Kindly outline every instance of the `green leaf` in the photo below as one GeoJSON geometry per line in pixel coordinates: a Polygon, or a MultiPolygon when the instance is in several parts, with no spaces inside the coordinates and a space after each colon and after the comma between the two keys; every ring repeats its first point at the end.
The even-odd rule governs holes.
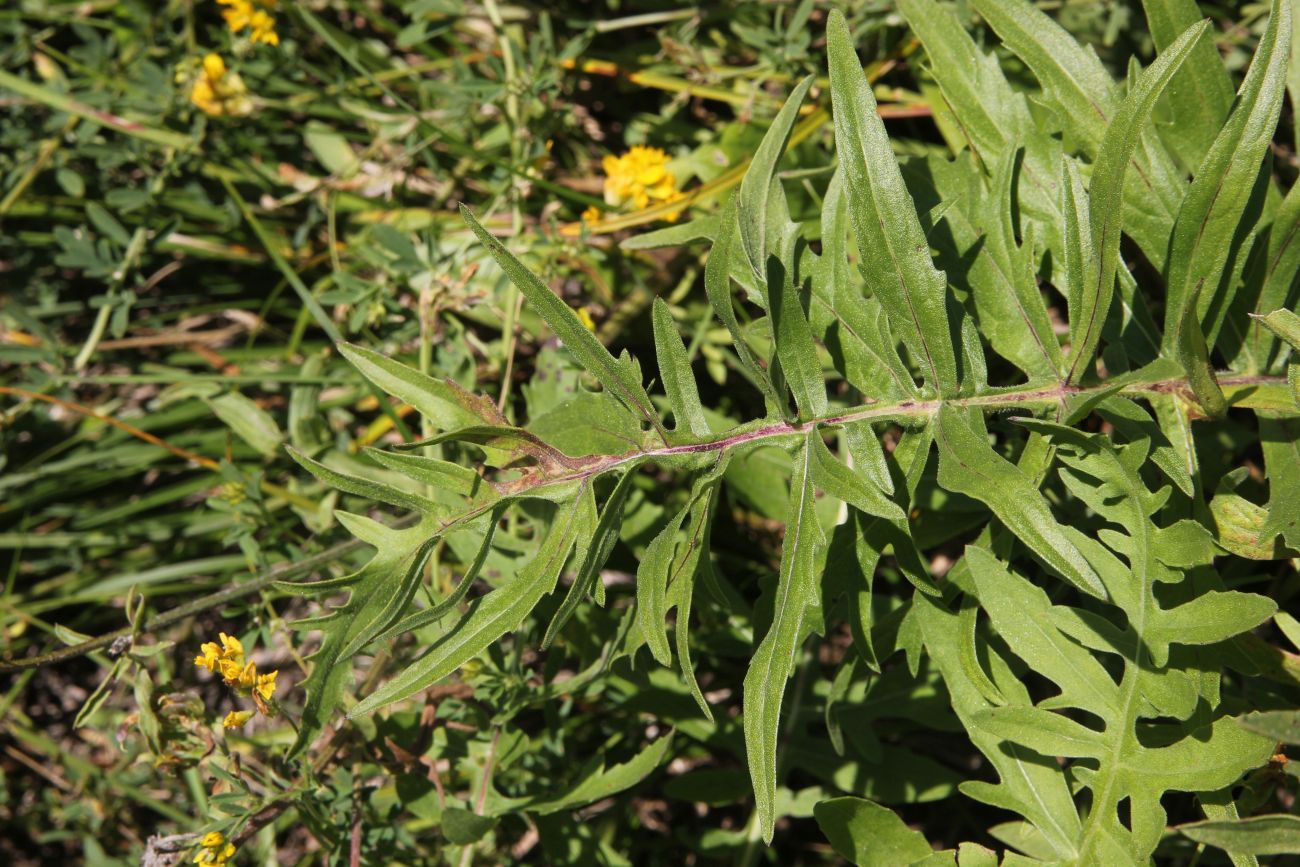
{"type": "MultiPolygon", "coordinates": [[[[1093,158],[1094,166],[1099,165],[1108,129],[1123,112],[1116,86],[1090,46],[1085,46],[1033,4],[1022,0],[972,0],[971,5],[1000,36],[1006,46],[1027,64],[1043,88],[1043,99],[1065,131],[1066,145],[1093,158]]],[[[1134,131],[1135,145],[1122,160],[1134,169],[1116,183],[1127,191],[1121,204],[1117,195],[1113,217],[1117,226],[1122,219],[1124,228],[1158,269],[1164,265],[1170,228],[1185,187],[1184,176],[1155,140],[1154,130],[1143,137],[1142,147],[1138,148],[1134,131]]],[[[1138,115],[1145,119],[1150,113],[1150,107],[1138,115]]],[[[1094,211],[1099,207],[1097,195],[1093,195],[1094,211]]]]}
{"type": "Polygon", "coordinates": [[[1269,511],[1240,496],[1230,492],[1219,492],[1210,501],[1210,511],[1216,531],[1215,540],[1223,548],[1236,556],[1254,560],[1274,560],[1285,559],[1290,555],[1274,530],[1265,534],[1269,517],[1269,511]]]}
{"type": "Polygon", "coordinates": [[[950,9],[931,0],[900,0],[899,7],[916,37],[920,39],[930,59],[930,72],[936,79],[948,108],[954,113],[974,155],[990,174],[999,163],[1008,160],[1021,143],[1024,147],[1024,159],[1019,169],[1019,198],[1040,239],[1052,247],[1056,242],[1048,236],[1061,222],[1060,197],[1055,184],[1061,152],[1060,143],[1035,123],[1024,95],[1013,90],[1003,74],[996,57],[981,52],[950,9]]]}
{"type": "Polygon", "coordinates": [[[815,435],[809,438],[812,462],[813,483],[830,495],[845,502],[866,514],[901,523],[906,521],[906,515],[900,506],[892,500],[872,482],[857,474],[846,466],[830,452],[819,436],[815,435]]]}
{"type": "Polygon", "coordinates": [[[351,344],[341,343],[336,346],[340,353],[368,380],[385,392],[412,406],[441,431],[483,424],[506,424],[506,420],[497,410],[493,402],[482,396],[472,394],[451,380],[434,378],[371,350],[351,344]]]}
{"type": "Polygon", "coordinates": [[[698,240],[714,240],[719,232],[719,218],[708,214],[689,221],[655,230],[632,235],[620,242],[619,248],[630,251],[682,246],[698,240]]]}
{"type": "MultiPolygon", "coordinates": [[[[1275,370],[1274,360],[1287,353],[1277,353],[1277,341],[1257,317],[1284,307],[1288,303],[1300,272],[1300,184],[1293,184],[1283,201],[1279,206],[1267,231],[1267,241],[1263,248],[1264,260],[1261,288],[1254,307],[1255,316],[1248,324],[1245,350],[1251,363],[1246,372],[1255,373],[1275,370]]],[[[1293,19],[1300,22],[1300,14],[1293,14],[1293,19]]],[[[1234,318],[1230,317],[1227,325],[1234,325],[1234,318]]]]}
{"type": "Polygon", "coordinates": [[[1234,854],[1263,855],[1300,854],[1300,816],[1276,814],[1257,816],[1229,821],[1206,821],[1179,826],[1178,831],[1192,840],[1219,848],[1234,854]]]}
{"type": "Polygon", "coordinates": [[[593,527],[581,526],[584,513],[581,496],[570,503],[561,505],[537,552],[510,583],[475,600],[464,617],[425,654],[358,704],[348,715],[351,719],[413,695],[449,675],[517,626],[545,595],[553,590],[576,538],[590,539],[593,527]]]}
{"type": "Polygon", "coordinates": [[[721,461],[697,483],[692,510],[686,524],[686,537],[674,561],[670,575],[670,593],[669,604],[677,608],[674,632],[680,670],[689,691],[706,719],[713,721],[712,710],[698,683],[691,656],[690,627],[695,581],[698,574],[704,574],[716,585],[716,576],[712,575],[709,559],[709,541],[723,476],[731,458],[724,455],[721,461]]]}
{"type": "Polygon", "coordinates": [[[771,842],[776,816],[777,760],[776,751],[781,729],[781,707],[787,683],[794,669],[808,609],[819,605],[816,565],[817,548],[825,542],[816,514],[813,472],[812,440],[816,433],[809,433],[794,463],[790,487],[790,498],[772,624],[752,657],[743,688],[743,723],[748,764],[754,791],[759,829],[765,841],[771,842]]]}
{"type": "Polygon", "coordinates": [[[821,362],[797,291],[787,268],[774,256],[767,261],[767,297],[774,335],[776,352],[786,383],[793,395],[800,414],[804,419],[817,417],[826,413],[827,399],[821,362]]]}
{"type": "Polygon", "coordinates": [[[769,198],[778,163],[785,150],[800,108],[815,78],[810,75],[804,78],[791,93],[761,141],[741,182],[737,198],[738,221],[741,245],[755,278],[761,282],[766,275],[768,258],[772,251],[771,239],[767,235],[770,211],[769,198]]]}
{"type": "Polygon", "coordinates": [[[1273,0],[1268,24],[1229,117],[1195,174],[1175,222],[1168,265],[1164,347],[1168,353],[1180,345],[1183,332],[1193,321],[1199,323],[1210,346],[1214,346],[1236,286],[1233,261],[1245,257],[1244,235],[1249,231],[1258,215],[1247,213],[1265,157],[1277,127],[1283,99],[1291,33],[1289,0],[1273,0]]]}
{"type": "Polygon", "coordinates": [[[656,297],[653,302],[652,317],[657,359],[661,377],[674,417],[675,429],[679,431],[685,428],[694,436],[702,438],[711,434],[699,396],[696,381],[690,366],[689,357],[678,333],[671,314],[662,299],[656,297]]]}
{"type": "Polygon", "coordinates": [[[238,436],[264,456],[272,457],[277,454],[284,439],[284,435],[273,417],[250,399],[237,392],[228,392],[205,400],[216,416],[238,436]]]}
{"type": "Polygon", "coordinates": [[[1113,113],[1114,83],[1091,47],[1083,45],[1036,7],[1022,0],[972,0],[971,6],[997,33],[1005,45],[1029,66],[1056,110],[1057,118],[1069,136],[1095,149],[1101,143],[1102,131],[1113,113]]]}
{"type": "Polygon", "coordinates": [[[289,446],[286,450],[291,457],[322,482],[347,493],[389,504],[427,515],[442,515],[447,510],[443,506],[425,497],[378,482],[334,470],[289,446]]]}
{"type": "Polygon", "coordinates": [[[1001,521],[1060,577],[1091,595],[1104,598],[1106,591],[1094,570],[1056,520],[1034,480],[1021,469],[995,453],[984,436],[976,433],[958,408],[946,403],[939,412],[936,434],[940,457],[938,481],[946,489],[969,496],[986,504],[1001,521]]]}
{"type": "Polygon", "coordinates": [[[863,295],[860,276],[850,263],[850,228],[848,203],[844,191],[842,166],[833,175],[824,197],[822,213],[822,254],[812,276],[812,290],[809,300],[809,324],[828,350],[847,381],[868,397],[920,397],[910,373],[900,358],[880,302],[873,296],[863,295]]]}
{"type": "Polygon", "coordinates": [[[441,827],[448,842],[461,846],[472,844],[483,838],[498,823],[494,817],[482,816],[462,808],[449,806],[442,812],[441,827]]]}
{"type": "Polygon", "coordinates": [[[908,827],[898,815],[888,808],[864,799],[852,797],[840,797],[818,802],[814,809],[814,815],[820,829],[837,853],[859,867],[893,867],[907,865],[933,854],[931,848],[924,835],[908,827]]]}
{"type": "Polygon", "coordinates": [[[502,243],[487,232],[463,204],[460,214],[509,278],[539,315],[563,342],[576,359],[631,411],[662,434],[664,433],[652,404],[641,382],[633,377],[628,367],[619,363],[585,326],[573,310],[526,268],[502,243]]]}
{"type": "Polygon", "coordinates": [[[863,73],[843,14],[833,9],[828,22],[828,54],[837,150],[848,186],[851,216],[856,235],[863,269],[892,326],[921,368],[928,384],[943,395],[957,391],[956,363],[946,310],[947,289],[944,275],[934,268],[913,201],[906,189],[873,95],[863,73]]]}
{"type": "Polygon", "coordinates": [[[1295,495],[1300,488],[1300,419],[1261,413],[1258,418],[1259,430],[1270,494],[1267,521],[1259,539],[1266,543],[1280,534],[1288,547],[1294,550],[1300,549],[1300,496],[1295,495]]]}
{"type": "Polygon", "coordinates": [[[1113,681],[1103,666],[1085,649],[1054,625],[1059,612],[1071,610],[1052,605],[1044,591],[1010,571],[987,550],[970,545],[965,556],[981,607],[987,611],[996,629],[1016,654],[1033,661],[1037,671],[1050,678],[1060,687],[1060,694],[1050,702],[1053,707],[1075,707],[1095,715],[1110,725],[1120,717],[1113,681]]]}
{"type": "MultiPolygon", "coordinates": [[[[673,602],[685,607],[679,614],[677,630],[679,648],[685,648],[683,633],[687,632],[690,607],[690,594],[696,569],[708,546],[707,532],[711,522],[713,500],[729,462],[729,456],[724,455],[720,461],[696,478],[687,501],[646,548],[637,569],[637,623],[656,660],[665,665],[672,664],[666,629],[666,615],[673,602]],[[679,547],[679,531],[688,517],[687,532],[679,547]],[[669,588],[674,591],[670,599],[669,588]]],[[[688,668],[688,660],[685,656],[680,662],[694,697],[706,715],[711,713],[688,668]]]]}
{"type": "Polygon", "coordinates": [[[1300,351],[1300,315],[1285,309],[1279,309],[1265,315],[1253,317],[1256,322],[1285,342],[1295,350],[1300,351]]]}
{"type": "Polygon", "coordinates": [[[1250,713],[1238,719],[1238,724],[1249,731],[1268,737],[1274,741],[1290,745],[1300,745],[1300,710],[1289,711],[1259,711],[1250,713]]]}
{"type": "Polygon", "coordinates": [[[548,648],[582,602],[600,579],[600,571],[607,561],[619,539],[619,533],[622,527],[625,506],[636,476],[635,468],[629,468],[619,480],[607,500],[596,524],[593,536],[566,595],[548,627],[542,642],[542,649],[548,648]]]}
{"type": "Polygon", "coordinates": [[[483,484],[483,479],[473,469],[446,461],[421,455],[406,454],[368,448],[365,453],[378,463],[435,489],[470,497],[476,496],[483,484]]]}
{"type": "Polygon", "coordinates": [[[705,289],[714,312],[727,328],[741,364],[749,374],[749,378],[764,395],[769,414],[778,413],[782,403],[766,370],[761,367],[747,342],[733,309],[730,264],[739,242],[736,195],[727,200],[720,216],[719,234],[706,263],[705,272],[705,289]]]}
{"type": "Polygon", "coordinates": [[[340,585],[350,593],[347,602],[322,617],[295,624],[297,628],[314,627],[322,631],[320,648],[310,657],[311,671],[304,685],[306,696],[296,738],[289,754],[296,755],[309,746],[329,722],[352,678],[351,658],[382,633],[402,615],[419,585],[425,563],[438,537],[436,519],[427,518],[414,528],[395,530],[364,517],[338,512],[337,517],[350,531],[376,549],[373,558],[358,571],[331,586],[336,590],[340,585]]]}
{"type": "Polygon", "coordinates": [[[122,248],[128,247],[131,242],[131,236],[117,219],[102,206],[95,202],[88,202],[85,206],[86,216],[98,231],[122,248]]]}
{"type": "Polygon", "coordinates": [[[669,732],[648,745],[627,762],[606,769],[599,758],[595,759],[594,765],[573,788],[559,796],[524,804],[522,809],[541,815],[547,815],[565,810],[576,809],[617,794],[638,784],[665,762],[672,745],[673,733],[669,732]]]}
{"type": "Polygon", "coordinates": [[[973,724],[994,735],[1024,746],[1046,756],[1102,758],[1109,750],[1108,740],[1104,733],[1093,730],[1058,714],[1036,707],[993,707],[974,716],[973,724]]]}
{"type": "Polygon", "coordinates": [[[582,461],[569,457],[528,430],[507,425],[477,425],[452,430],[418,441],[400,444],[396,448],[406,450],[435,446],[450,442],[471,443],[482,448],[489,462],[510,463],[530,456],[548,470],[577,469],[582,461]],[[495,455],[505,455],[507,460],[496,460],[495,455]]]}
{"type": "Polygon", "coordinates": [[[638,625],[655,659],[662,665],[669,666],[672,658],[667,632],[667,592],[679,531],[693,504],[692,500],[679,509],[645,549],[638,564],[636,577],[637,595],[636,615],[638,625]]]}
{"type": "MultiPolygon", "coordinates": [[[[1162,138],[1187,169],[1198,167],[1232,108],[1234,95],[1231,79],[1213,42],[1206,40],[1198,43],[1192,56],[1174,78],[1163,100],[1173,120],[1161,127],[1162,138]]],[[[1146,21],[1157,51],[1165,50],[1183,32],[1203,17],[1195,0],[1142,0],[1146,21]]]]}
{"type": "Polygon", "coordinates": [[[1076,382],[1089,370],[1114,293],[1117,271],[1127,168],[1155,103],[1208,28],[1207,22],[1202,22],[1186,31],[1143,72],[1121,105],[1107,128],[1095,161],[1090,183],[1090,255],[1085,269],[1079,306],[1070,308],[1070,340],[1072,348],[1069,381],[1076,382]]]}
{"type": "Polygon", "coordinates": [[[440,621],[463,602],[492,550],[495,535],[500,517],[504,510],[504,506],[499,506],[491,511],[483,522],[485,528],[476,555],[465,568],[462,577],[455,587],[434,605],[407,615],[378,633],[372,640],[379,641],[401,635],[440,621]]]}
{"type": "Polygon", "coordinates": [[[1267,621],[1277,610],[1277,603],[1260,595],[1232,591],[1226,592],[1212,591],[1173,609],[1163,610],[1147,632],[1153,640],[1195,645],[1216,643],[1252,629],[1267,621]]]}
{"type": "Polygon", "coordinates": [[[1204,283],[1196,285],[1188,300],[1177,331],[1175,351],[1185,373],[1195,399],[1206,416],[1213,419],[1223,418],[1227,413],[1228,405],[1215,375],[1209,356],[1209,350],[1197,312],[1197,300],[1203,293],[1204,283]]]}
{"type": "MultiPolygon", "coordinates": [[[[966,728],[972,741],[996,770],[1001,782],[970,781],[962,784],[961,789],[966,796],[1001,809],[1013,811],[1025,817],[1046,851],[1040,856],[1045,860],[1069,861],[1077,857],[1081,824],[1066,780],[1054,763],[1047,764],[1027,749],[1008,742],[975,726],[975,715],[993,706],[965,673],[961,658],[959,616],[929,597],[918,597],[916,603],[918,620],[929,659],[941,671],[953,709],[966,728]]],[[[1018,679],[1006,676],[1007,666],[996,653],[990,653],[991,672],[1000,690],[1007,699],[1022,705],[1030,704],[1027,690],[1018,679]]]]}
{"type": "Polygon", "coordinates": [[[914,191],[922,181],[916,174],[926,172],[940,201],[956,202],[942,216],[942,223],[929,231],[930,241],[953,286],[968,293],[974,303],[980,334],[962,341],[965,346],[978,345],[981,334],[996,352],[1024,371],[1032,379],[1059,379],[1062,374],[1062,353],[1037,281],[1038,252],[1035,248],[1039,231],[1060,235],[1056,224],[1040,230],[1037,223],[1027,224],[1023,243],[1017,243],[1013,216],[1016,212],[1017,148],[1013,142],[1011,150],[988,166],[995,174],[988,185],[964,157],[951,162],[929,158],[914,170],[909,162],[907,176],[914,191]]]}

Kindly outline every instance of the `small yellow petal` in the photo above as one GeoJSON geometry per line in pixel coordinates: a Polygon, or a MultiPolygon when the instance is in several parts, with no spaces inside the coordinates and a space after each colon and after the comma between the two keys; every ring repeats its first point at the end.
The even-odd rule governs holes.
{"type": "Polygon", "coordinates": [[[596,330],[595,324],[587,308],[582,307],[576,309],[576,315],[586,329],[592,332],[596,330]]]}
{"type": "Polygon", "coordinates": [[[269,701],[274,694],[276,687],[276,678],[278,674],[278,670],[274,670],[270,672],[256,677],[256,689],[263,699],[269,701]]]}
{"type": "Polygon", "coordinates": [[[240,728],[244,725],[254,716],[255,712],[246,710],[244,711],[232,711],[227,714],[223,721],[224,728],[229,729],[235,729],[240,728]]]}
{"type": "Polygon", "coordinates": [[[203,58],[202,64],[204,73],[209,79],[216,80],[221,78],[225,75],[227,70],[223,60],[218,54],[210,53],[203,58]]]}
{"type": "Polygon", "coordinates": [[[218,634],[223,647],[223,653],[230,657],[244,655],[244,649],[239,639],[223,632],[218,634]]]}

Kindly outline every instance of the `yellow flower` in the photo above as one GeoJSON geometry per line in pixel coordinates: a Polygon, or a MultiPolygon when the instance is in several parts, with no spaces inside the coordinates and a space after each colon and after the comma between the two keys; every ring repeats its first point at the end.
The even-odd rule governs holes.
{"type": "Polygon", "coordinates": [[[592,332],[596,330],[595,324],[587,307],[576,308],[576,315],[586,329],[592,332]]]}
{"type": "MultiPolygon", "coordinates": [[[[635,146],[621,156],[606,155],[601,163],[607,178],[604,185],[604,198],[607,204],[616,207],[632,204],[638,210],[647,208],[652,204],[673,201],[683,196],[676,188],[676,178],[668,166],[668,156],[662,149],[642,146],[635,146]]],[[[675,212],[666,218],[675,221],[679,213],[675,212]]]]}
{"type": "Polygon", "coordinates": [[[253,689],[257,684],[258,678],[255,663],[249,662],[233,677],[227,677],[227,682],[242,689],[253,689]]]}
{"type": "Polygon", "coordinates": [[[588,224],[593,225],[600,222],[603,217],[602,211],[594,205],[588,207],[582,214],[582,220],[588,224]]]}
{"type": "Polygon", "coordinates": [[[255,43],[262,43],[270,45],[279,45],[279,38],[275,29],[276,21],[266,10],[275,6],[275,0],[218,0],[219,4],[226,7],[221,13],[232,33],[238,33],[246,29],[251,29],[250,40],[255,43]]]}
{"type": "Polygon", "coordinates": [[[264,700],[269,701],[274,694],[276,687],[276,678],[278,674],[278,670],[274,670],[266,674],[256,676],[255,690],[261,695],[264,700]]]}
{"type": "Polygon", "coordinates": [[[196,666],[205,668],[210,672],[216,672],[220,662],[221,650],[214,642],[208,642],[201,645],[201,653],[195,657],[194,662],[196,666]]]}
{"type": "Polygon", "coordinates": [[[244,725],[255,715],[255,711],[246,710],[244,711],[230,711],[222,722],[225,729],[235,729],[240,728],[244,725]]]}
{"type": "Polygon", "coordinates": [[[215,673],[219,671],[228,681],[232,679],[231,671],[236,678],[244,665],[244,650],[240,640],[223,632],[219,634],[220,646],[213,642],[207,642],[201,645],[201,653],[195,657],[194,664],[215,673]]]}
{"type": "Polygon", "coordinates": [[[241,116],[251,113],[253,106],[246,87],[238,73],[228,70],[222,58],[213,52],[203,58],[200,71],[191,84],[190,98],[192,103],[207,114],[217,116],[241,116]]]}
{"type": "Polygon", "coordinates": [[[244,650],[242,644],[239,639],[222,632],[218,634],[222,645],[222,653],[229,658],[242,658],[244,654],[244,650]]]}
{"type": "Polygon", "coordinates": [[[235,853],[235,846],[231,843],[219,832],[213,832],[206,834],[200,841],[200,849],[192,862],[201,867],[222,867],[235,853]]]}

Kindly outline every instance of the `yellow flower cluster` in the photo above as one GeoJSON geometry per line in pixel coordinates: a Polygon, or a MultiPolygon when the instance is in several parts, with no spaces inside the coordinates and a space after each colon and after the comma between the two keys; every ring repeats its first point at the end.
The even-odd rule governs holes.
{"type": "Polygon", "coordinates": [[[223,867],[236,851],[235,846],[230,842],[219,832],[213,832],[206,834],[199,843],[200,849],[193,862],[200,867],[223,867]]]}
{"type": "MultiPolygon", "coordinates": [[[[219,634],[220,643],[208,642],[201,645],[199,654],[194,659],[195,665],[221,675],[225,683],[245,695],[251,695],[257,708],[265,714],[270,712],[269,702],[274,695],[278,670],[263,674],[258,674],[255,663],[246,660],[243,646],[239,639],[223,632],[219,634]]],[[[254,715],[254,711],[231,711],[223,721],[224,728],[241,728],[254,715]]]]}
{"type": "Polygon", "coordinates": [[[277,23],[267,10],[275,7],[275,0],[216,0],[223,8],[222,14],[230,30],[235,34],[249,28],[251,42],[275,46],[279,44],[279,38],[275,28],[277,23]]]}
{"type": "Polygon", "coordinates": [[[191,85],[190,98],[192,103],[207,114],[215,116],[243,116],[252,112],[253,106],[247,88],[238,73],[228,70],[223,59],[215,53],[210,53],[203,58],[200,68],[191,85]]]}
{"type": "MultiPolygon", "coordinates": [[[[604,185],[604,200],[610,207],[622,207],[630,204],[639,210],[654,204],[676,201],[684,196],[676,187],[676,177],[668,167],[668,156],[661,148],[635,146],[621,156],[605,155],[602,166],[606,175],[604,185]]],[[[593,206],[584,213],[584,219],[593,222],[600,219],[600,211],[593,206]]],[[[681,212],[674,212],[664,217],[671,222],[677,219],[681,212]]]]}

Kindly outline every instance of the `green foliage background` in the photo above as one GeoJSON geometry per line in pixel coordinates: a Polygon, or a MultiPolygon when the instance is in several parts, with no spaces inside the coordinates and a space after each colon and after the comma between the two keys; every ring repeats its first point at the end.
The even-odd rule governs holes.
{"type": "Polygon", "coordinates": [[[1178,0],[1031,5],[1025,1],[568,5],[327,0],[278,7],[280,46],[253,45],[225,28],[216,2],[24,2],[0,13],[0,216],[4,599],[0,611],[0,855],[9,863],[176,863],[210,830],[237,842],[242,863],[471,863],[1249,864],[1300,852],[1291,744],[1300,742],[1300,624],[1293,616],[1300,537],[1297,273],[1297,19],[1288,0],[1232,7],[1178,0]],[[660,211],[581,219],[601,198],[600,159],[637,143],[666,148],[690,209],[670,225],[660,211]],[[223,732],[233,695],[191,661],[221,630],[241,637],[261,670],[279,669],[278,714],[223,732]],[[188,99],[195,62],[215,50],[241,75],[255,102],[247,118],[206,117],[188,99]]]}

